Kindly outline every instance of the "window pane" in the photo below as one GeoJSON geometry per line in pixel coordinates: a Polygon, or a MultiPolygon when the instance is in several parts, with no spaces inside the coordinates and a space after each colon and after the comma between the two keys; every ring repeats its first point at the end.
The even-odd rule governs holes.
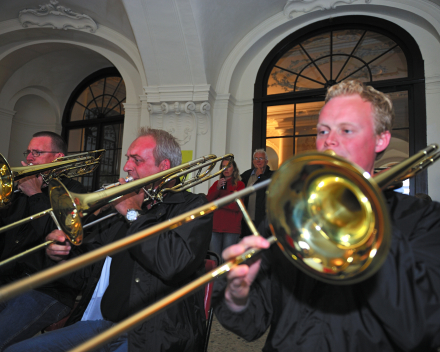
{"type": "Polygon", "coordinates": [[[83,128],[70,130],[68,136],[68,154],[74,154],[79,153],[85,151],[89,151],[98,149],[97,146],[97,127],[93,126],[83,128]]]}
{"type": "Polygon", "coordinates": [[[293,150],[294,146],[293,137],[286,137],[284,138],[278,138],[270,139],[266,140],[266,148],[268,155],[269,162],[268,163],[272,170],[277,170],[281,165],[284,162],[288,159],[293,156],[293,150]]]}
{"type": "Polygon", "coordinates": [[[313,59],[311,60],[316,60],[324,56],[330,55],[330,32],[329,32],[304,40],[301,44],[307,54],[313,59]]]}
{"type": "MultiPolygon", "coordinates": [[[[106,82],[106,79],[102,79],[98,81],[93,83],[89,86],[89,90],[92,92],[90,94],[94,100],[99,100],[99,97],[102,96],[104,90],[104,86],[106,82]]],[[[98,106],[102,106],[102,102],[98,102],[94,104],[96,104],[96,108],[98,106]]]]}
{"type": "Polygon", "coordinates": [[[346,79],[358,79],[364,82],[371,82],[371,75],[368,68],[365,65],[365,63],[356,58],[350,58],[347,63],[345,67],[337,78],[338,82],[342,81],[346,79]]]}
{"type": "Polygon", "coordinates": [[[373,74],[374,80],[381,80],[404,77],[407,77],[407,64],[403,53],[398,46],[386,54],[387,51],[396,46],[395,42],[389,38],[378,33],[372,32],[367,32],[364,38],[362,39],[361,44],[353,54],[367,63],[370,63],[371,70],[373,74]]]}
{"type": "Polygon", "coordinates": [[[307,103],[297,104],[296,109],[296,124],[295,135],[316,135],[317,131],[316,126],[318,122],[319,113],[325,102],[314,102],[312,103],[307,103]]]}
{"type": "Polygon", "coordinates": [[[267,109],[267,128],[266,137],[293,136],[294,132],[294,104],[288,104],[290,105],[268,106],[267,109]]]}
{"type": "Polygon", "coordinates": [[[314,64],[311,64],[305,68],[301,74],[302,76],[298,77],[298,80],[296,86],[296,91],[302,91],[310,89],[315,89],[324,88],[326,81],[324,74],[324,72],[328,73],[328,69],[324,66],[325,67],[320,67],[319,71],[314,64]]]}
{"type": "Polygon", "coordinates": [[[295,82],[297,78],[297,74],[302,72],[303,69],[311,62],[302,48],[298,45],[287,52],[281,58],[275,65],[270,75],[268,83],[268,94],[276,94],[288,92],[294,90],[295,86],[295,82]]]}
{"type": "Polygon", "coordinates": [[[295,146],[296,154],[303,152],[312,150],[316,150],[316,136],[309,136],[307,137],[301,137],[295,138],[295,146]]]}
{"type": "Polygon", "coordinates": [[[266,134],[267,138],[298,135],[316,135],[316,125],[318,121],[319,113],[324,103],[325,102],[314,102],[310,103],[306,103],[296,104],[296,112],[295,109],[295,104],[280,105],[267,107],[267,125],[266,134]],[[296,120],[296,127],[293,126],[296,120]]]}
{"type": "Polygon", "coordinates": [[[400,78],[408,76],[407,63],[405,56],[400,47],[397,47],[391,51],[380,58],[371,63],[371,67],[373,75],[373,81],[378,81],[383,80],[400,78]]]}
{"type": "Polygon", "coordinates": [[[125,102],[125,84],[121,77],[107,77],[91,84],[80,94],[73,108],[69,121],[77,121],[85,119],[87,120],[91,119],[123,115],[123,110],[122,103],[125,102]]]}
{"type": "Polygon", "coordinates": [[[72,110],[70,118],[70,121],[77,121],[82,120],[84,119],[84,115],[85,107],[76,102],[72,110]]]}
{"type": "Polygon", "coordinates": [[[103,157],[101,163],[99,184],[118,182],[119,174],[122,139],[123,128],[123,124],[113,124],[111,125],[104,125],[102,133],[102,139],[100,144],[102,149],[103,148],[107,150],[103,157]]]}
{"type": "Polygon", "coordinates": [[[332,78],[335,79],[339,76],[341,71],[348,61],[353,50],[365,32],[364,30],[347,29],[333,32],[333,70],[332,68],[333,74],[332,78]]]}
{"type": "Polygon", "coordinates": [[[393,103],[394,108],[395,112],[395,116],[393,128],[409,128],[409,122],[408,99],[408,93],[409,92],[405,91],[398,92],[388,93],[393,103]]]}

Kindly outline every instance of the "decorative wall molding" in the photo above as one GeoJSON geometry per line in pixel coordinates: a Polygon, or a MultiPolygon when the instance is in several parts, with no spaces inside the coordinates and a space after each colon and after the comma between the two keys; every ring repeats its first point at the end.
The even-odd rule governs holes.
{"type": "Polygon", "coordinates": [[[87,15],[74,12],[69,8],[59,5],[58,0],[50,0],[50,4],[40,5],[39,9],[24,9],[19,12],[19,20],[22,26],[26,28],[31,27],[47,27],[55,29],[65,29],[86,30],[93,33],[97,30],[98,26],[96,22],[92,18],[87,15]]]}
{"type": "Polygon", "coordinates": [[[4,122],[4,121],[11,122],[16,112],[16,111],[6,109],[2,108],[0,108],[0,120],[4,122]]]}
{"type": "Polygon", "coordinates": [[[164,130],[172,134],[177,139],[178,143],[182,146],[191,141],[192,138],[196,138],[195,134],[198,135],[205,135],[210,130],[211,118],[211,107],[210,103],[206,101],[200,102],[189,101],[187,102],[174,102],[148,103],[148,110],[150,114],[150,119],[151,127],[164,130]]]}
{"type": "Polygon", "coordinates": [[[144,89],[147,99],[149,103],[157,103],[165,101],[177,101],[181,102],[192,101],[206,101],[211,100],[216,98],[216,94],[213,88],[209,85],[199,85],[169,86],[164,85],[160,86],[145,86],[144,89]]]}
{"type": "MultiPolygon", "coordinates": [[[[302,0],[288,0],[284,8],[283,12],[286,17],[290,18],[294,17],[291,15],[296,12],[302,12],[306,13],[315,10],[327,10],[334,9],[338,6],[345,4],[351,4],[359,0],[302,0]]],[[[367,3],[371,3],[372,0],[363,0],[367,3]]]]}

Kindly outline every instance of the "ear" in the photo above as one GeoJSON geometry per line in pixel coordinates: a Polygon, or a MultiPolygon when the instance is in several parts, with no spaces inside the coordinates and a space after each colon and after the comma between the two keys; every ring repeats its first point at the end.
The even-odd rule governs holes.
{"type": "Polygon", "coordinates": [[[57,159],[61,157],[62,157],[66,156],[62,153],[56,153],[55,155],[55,159],[57,159]]]}
{"type": "Polygon", "coordinates": [[[391,136],[391,135],[390,131],[387,131],[383,132],[379,135],[376,136],[376,141],[375,152],[378,153],[379,153],[385,150],[388,146],[390,142],[391,136]]]}
{"type": "Polygon", "coordinates": [[[160,170],[163,171],[170,169],[170,160],[168,159],[164,159],[159,165],[160,170]]]}

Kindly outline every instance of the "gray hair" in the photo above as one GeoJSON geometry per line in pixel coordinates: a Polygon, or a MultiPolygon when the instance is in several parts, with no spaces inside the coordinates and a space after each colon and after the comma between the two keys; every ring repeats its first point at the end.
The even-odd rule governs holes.
{"type": "Polygon", "coordinates": [[[140,130],[137,138],[143,137],[150,136],[156,141],[156,146],[153,151],[153,155],[155,159],[155,165],[158,166],[164,160],[168,159],[170,162],[170,168],[180,165],[182,161],[181,149],[175,137],[173,136],[165,130],[153,129],[149,127],[142,127],[140,130]]]}
{"type": "Polygon", "coordinates": [[[256,153],[263,153],[265,156],[265,160],[268,160],[268,157],[266,151],[263,149],[256,149],[253,154],[253,158],[254,157],[256,153]]]}

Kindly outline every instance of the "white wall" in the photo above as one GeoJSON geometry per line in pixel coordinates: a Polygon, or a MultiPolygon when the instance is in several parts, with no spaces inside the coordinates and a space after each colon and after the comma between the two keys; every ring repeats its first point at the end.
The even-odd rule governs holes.
{"type": "Polygon", "coordinates": [[[27,148],[33,134],[43,130],[61,133],[61,126],[57,119],[58,117],[49,103],[41,97],[34,95],[26,95],[18,100],[14,108],[16,113],[13,119],[10,138],[9,152],[7,159],[11,166],[21,166],[20,161],[25,161],[23,153],[27,148]]]}

